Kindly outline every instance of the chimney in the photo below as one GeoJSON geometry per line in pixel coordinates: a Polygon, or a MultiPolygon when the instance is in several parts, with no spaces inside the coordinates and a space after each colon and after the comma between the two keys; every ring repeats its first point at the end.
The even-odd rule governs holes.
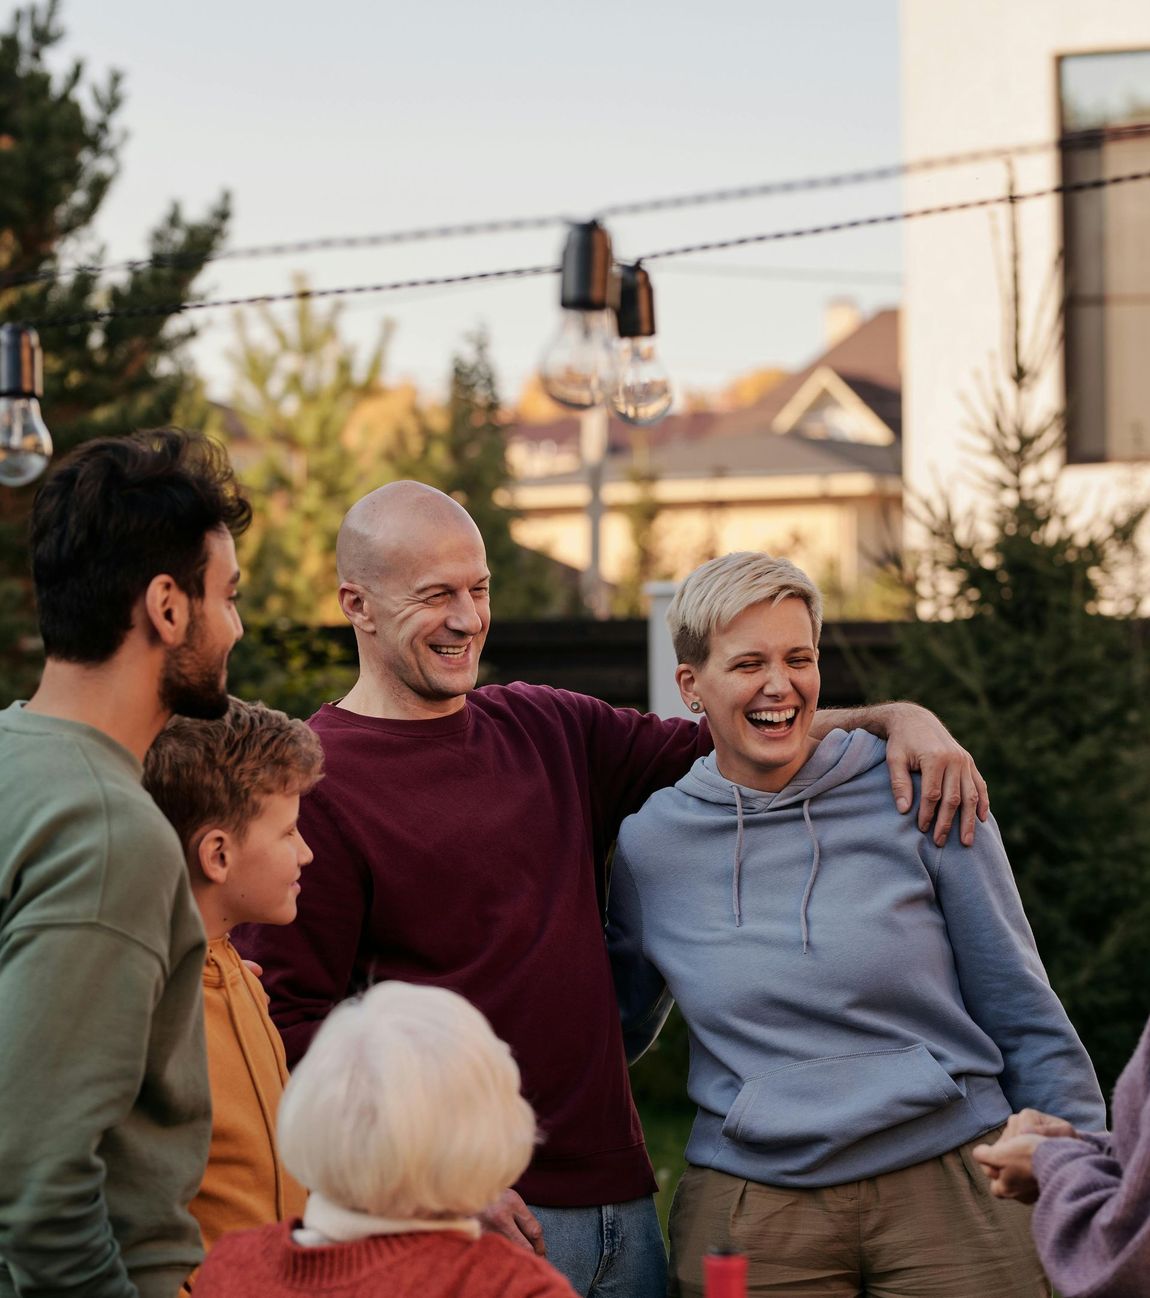
{"type": "Polygon", "coordinates": [[[862,314],[856,302],[850,298],[841,297],[832,299],[827,303],[824,314],[825,347],[829,350],[858,329],[862,322],[862,314]]]}

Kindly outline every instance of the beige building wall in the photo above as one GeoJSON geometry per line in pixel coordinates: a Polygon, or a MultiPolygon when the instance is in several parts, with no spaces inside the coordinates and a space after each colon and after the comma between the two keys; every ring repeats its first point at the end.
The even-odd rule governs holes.
{"type": "MultiPolygon", "coordinates": [[[[908,160],[1057,139],[1060,129],[1056,55],[1150,47],[1150,4],[1145,0],[902,0],[901,23],[904,155],[908,160]]],[[[967,404],[988,376],[1002,373],[1004,207],[911,220],[904,224],[903,432],[905,480],[911,496],[946,497],[962,511],[979,510],[985,497],[976,474],[984,453],[971,431],[967,404]]],[[[1061,240],[1061,206],[1057,196],[1018,204],[1024,320],[1032,330],[1044,296],[1061,292],[1057,261],[1061,240]]],[[[909,209],[1006,194],[1007,170],[999,160],[912,175],[905,184],[904,201],[909,209]]],[[[1084,517],[1098,517],[1126,495],[1146,470],[1124,463],[1067,466],[1062,486],[1084,517]]],[[[1044,189],[1060,183],[1058,152],[1048,150],[1015,160],[1015,191],[1044,189]]],[[[1036,410],[1048,412],[1062,407],[1062,359],[1056,356],[1036,397],[1036,410]]]]}
{"type": "MultiPolygon", "coordinates": [[[[654,529],[658,576],[679,580],[705,559],[738,549],[761,549],[789,557],[821,582],[834,581],[853,594],[868,581],[887,542],[901,532],[900,485],[859,473],[824,479],[718,480],[727,491],[716,490],[715,482],[661,481],[656,486],[661,509],[654,529]]],[[[586,487],[518,485],[511,501],[522,515],[512,528],[515,541],[582,570],[588,566],[591,534],[586,513],[586,487]]],[[[603,577],[616,583],[627,574],[634,560],[630,526],[622,506],[635,495],[631,484],[611,483],[604,491],[605,508],[602,533],[603,577]]]]}

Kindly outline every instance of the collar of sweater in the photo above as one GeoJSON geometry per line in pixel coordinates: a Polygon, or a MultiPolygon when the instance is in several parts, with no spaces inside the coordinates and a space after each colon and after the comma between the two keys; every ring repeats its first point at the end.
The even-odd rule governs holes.
{"type": "Polygon", "coordinates": [[[461,1233],[473,1239],[480,1237],[480,1225],[474,1218],[398,1219],[382,1217],[346,1208],[326,1199],[322,1194],[312,1191],[308,1197],[303,1220],[303,1231],[296,1233],[297,1242],[311,1246],[327,1243],[343,1243],[376,1236],[401,1235],[442,1231],[461,1233]]]}
{"type": "Polygon", "coordinates": [[[293,1242],[292,1222],[281,1222],[275,1232],[277,1258],[273,1264],[280,1281],[292,1289],[313,1292],[327,1285],[356,1282],[367,1276],[377,1275],[381,1268],[399,1264],[406,1258],[424,1249],[471,1247],[473,1243],[457,1233],[432,1236],[421,1234],[376,1235],[349,1241],[315,1246],[301,1246],[293,1242]]]}

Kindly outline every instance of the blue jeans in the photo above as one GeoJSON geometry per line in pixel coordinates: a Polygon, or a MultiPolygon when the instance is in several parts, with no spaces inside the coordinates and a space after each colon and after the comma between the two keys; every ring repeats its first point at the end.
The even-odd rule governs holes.
{"type": "Polygon", "coordinates": [[[528,1205],[542,1226],[547,1259],[583,1298],[664,1298],[666,1291],[666,1255],[653,1198],[648,1197],[628,1202],[598,1207],[557,1208],[528,1205]]]}

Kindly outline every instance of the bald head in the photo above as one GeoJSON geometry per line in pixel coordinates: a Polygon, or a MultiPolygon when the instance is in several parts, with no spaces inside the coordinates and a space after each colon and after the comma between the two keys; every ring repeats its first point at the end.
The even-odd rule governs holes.
{"type": "Polygon", "coordinates": [[[477,527],[463,506],[446,494],[423,483],[406,480],[387,484],[367,494],[349,509],[339,531],[336,550],[338,575],[341,581],[369,585],[387,569],[409,555],[426,549],[431,540],[449,535],[482,541],[477,527]]]}
{"type": "Polygon", "coordinates": [[[414,481],[402,481],[374,490],[352,507],[344,521],[337,542],[341,608],[355,630],[360,659],[360,677],[341,705],[367,715],[415,720],[447,715],[466,705],[466,693],[476,686],[480,657],[490,622],[490,578],[481,534],[466,510],[444,493],[414,481]]]}

